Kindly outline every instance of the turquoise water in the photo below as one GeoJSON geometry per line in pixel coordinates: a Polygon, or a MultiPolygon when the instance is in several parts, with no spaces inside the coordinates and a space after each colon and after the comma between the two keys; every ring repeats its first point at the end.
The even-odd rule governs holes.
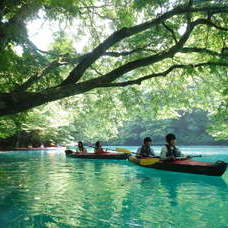
{"type": "MultiPolygon", "coordinates": [[[[177,228],[223,228],[228,227],[228,171],[221,177],[212,177],[155,170],[137,166],[126,161],[117,161],[74,159],[65,157],[64,151],[33,151],[25,152],[14,152],[0,153],[0,228],[22,228],[65,227],[111,227],[115,228],[122,227],[177,228]]],[[[180,147],[185,154],[204,154],[209,156],[197,160],[213,161],[220,160],[228,161],[228,147],[180,147]]],[[[159,152],[160,148],[155,146],[155,153],[159,152]]],[[[128,147],[127,148],[135,151],[136,147],[128,147]]]]}

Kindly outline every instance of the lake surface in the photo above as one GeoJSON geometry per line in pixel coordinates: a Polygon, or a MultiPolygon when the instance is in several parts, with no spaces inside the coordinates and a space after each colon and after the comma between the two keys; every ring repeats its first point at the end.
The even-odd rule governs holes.
{"type": "MultiPolygon", "coordinates": [[[[214,177],[155,170],[137,166],[126,161],[87,160],[83,159],[66,158],[63,151],[52,151],[25,151],[0,153],[0,228],[6,228],[10,227],[14,228],[75,227],[111,227],[115,228],[124,227],[175,228],[228,228],[228,171],[221,177],[214,177]]],[[[201,147],[180,147],[183,153],[190,154],[203,154],[208,156],[196,160],[212,161],[221,160],[228,162],[228,147],[199,146],[201,147]]],[[[155,147],[155,152],[159,153],[161,147],[155,147]]],[[[135,152],[136,147],[125,147],[135,152]]]]}

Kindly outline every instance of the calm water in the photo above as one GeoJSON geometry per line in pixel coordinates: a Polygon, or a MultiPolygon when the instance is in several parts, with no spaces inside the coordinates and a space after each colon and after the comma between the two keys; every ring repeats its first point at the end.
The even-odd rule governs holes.
{"type": "MultiPolygon", "coordinates": [[[[221,177],[213,177],[190,174],[185,174],[149,169],[137,166],[126,161],[85,160],[81,159],[66,158],[63,151],[42,151],[38,152],[31,151],[27,152],[16,152],[0,153],[0,228],[22,228],[67,227],[111,227],[116,228],[120,227],[177,228],[223,228],[228,227],[228,171],[221,177]]],[[[182,151],[188,154],[204,154],[209,156],[197,160],[215,161],[220,160],[228,161],[228,147],[182,147],[182,151]]],[[[155,151],[159,152],[159,147],[155,147],[155,151]]],[[[135,150],[136,146],[127,148],[135,150]]]]}

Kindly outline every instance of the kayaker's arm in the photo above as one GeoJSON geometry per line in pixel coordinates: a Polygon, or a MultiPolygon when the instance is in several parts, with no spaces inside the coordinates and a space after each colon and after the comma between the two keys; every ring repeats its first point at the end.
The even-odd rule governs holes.
{"type": "Polygon", "coordinates": [[[136,154],[137,157],[141,157],[141,149],[142,147],[141,146],[137,149],[136,154]]]}
{"type": "Polygon", "coordinates": [[[154,157],[155,156],[156,156],[154,151],[151,147],[151,151],[150,156],[154,157]]]}
{"type": "Polygon", "coordinates": [[[178,155],[178,157],[186,157],[180,150],[178,147],[175,147],[178,155]]]}
{"type": "Polygon", "coordinates": [[[166,160],[167,158],[167,148],[166,147],[162,147],[160,155],[160,159],[162,160],[166,160]]]}
{"type": "Polygon", "coordinates": [[[191,158],[188,156],[179,156],[181,157],[176,157],[176,160],[185,160],[191,158]]]}
{"type": "Polygon", "coordinates": [[[178,157],[175,158],[178,160],[183,160],[191,158],[191,156],[183,154],[180,150],[180,149],[176,147],[176,148],[178,152],[178,157]]]}

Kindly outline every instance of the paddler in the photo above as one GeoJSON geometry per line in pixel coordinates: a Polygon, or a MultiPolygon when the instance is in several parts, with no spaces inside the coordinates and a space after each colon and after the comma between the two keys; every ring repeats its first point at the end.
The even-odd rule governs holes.
{"type": "Polygon", "coordinates": [[[179,149],[179,148],[176,147],[176,136],[174,134],[170,133],[166,135],[165,140],[166,138],[166,143],[164,147],[161,148],[161,152],[160,157],[162,160],[176,160],[177,158],[182,159],[188,158],[187,157],[183,155],[179,149]]]}
{"type": "Polygon", "coordinates": [[[103,149],[101,144],[100,141],[97,141],[95,144],[94,153],[104,153],[105,152],[104,149],[103,149]]]}
{"type": "Polygon", "coordinates": [[[81,153],[87,153],[87,149],[86,149],[81,141],[80,142],[79,140],[78,145],[76,149],[76,152],[81,153]]]}
{"type": "Polygon", "coordinates": [[[147,138],[144,138],[143,144],[142,146],[138,148],[137,152],[136,157],[140,158],[145,157],[153,157],[155,156],[154,151],[151,147],[152,139],[149,137],[145,137],[147,138]]]}

